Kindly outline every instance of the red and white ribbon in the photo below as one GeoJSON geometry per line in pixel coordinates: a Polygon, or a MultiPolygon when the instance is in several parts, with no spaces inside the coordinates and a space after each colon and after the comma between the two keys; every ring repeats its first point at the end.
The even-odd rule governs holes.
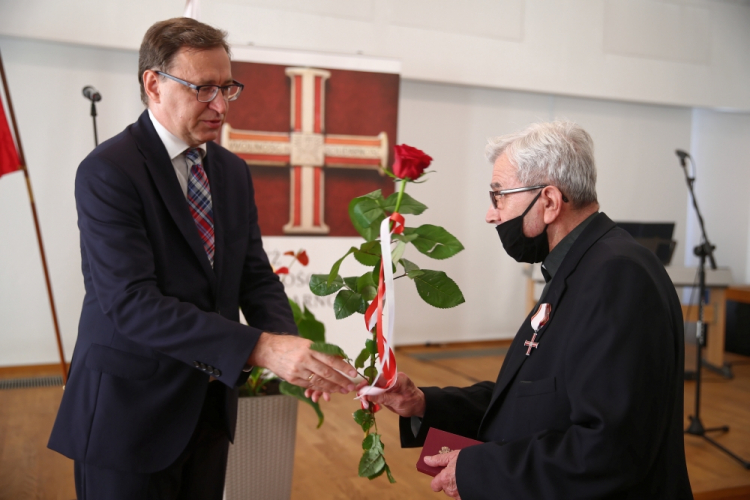
{"type": "Polygon", "coordinates": [[[532,318],[531,321],[531,326],[534,332],[537,332],[548,322],[551,311],[551,304],[547,303],[541,303],[538,310],[532,318]]]}
{"type": "Polygon", "coordinates": [[[383,220],[380,227],[381,263],[377,295],[368,308],[365,314],[365,321],[366,327],[370,332],[377,325],[376,336],[378,355],[375,364],[377,374],[371,385],[364,386],[358,392],[358,396],[365,409],[370,405],[364,396],[382,394],[394,386],[397,380],[397,367],[394,353],[392,349],[395,318],[395,295],[391,246],[391,234],[402,234],[404,229],[404,217],[397,213],[393,213],[390,217],[383,220]]]}

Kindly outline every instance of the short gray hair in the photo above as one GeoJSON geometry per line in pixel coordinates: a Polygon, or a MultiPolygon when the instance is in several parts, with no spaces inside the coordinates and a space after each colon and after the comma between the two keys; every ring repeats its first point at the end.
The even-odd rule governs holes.
{"type": "Polygon", "coordinates": [[[516,175],[522,185],[550,184],[560,189],[576,208],[597,202],[596,185],[596,170],[593,152],[593,141],[589,134],[577,124],[566,120],[533,124],[523,131],[490,139],[486,147],[486,157],[493,164],[504,152],[512,165],[516,166],[516,175]]]}

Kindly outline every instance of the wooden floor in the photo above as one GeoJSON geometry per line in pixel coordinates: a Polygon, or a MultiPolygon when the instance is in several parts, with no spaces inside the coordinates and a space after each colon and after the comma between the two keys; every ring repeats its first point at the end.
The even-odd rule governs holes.
{"type": "MultiPolygon", "coordinates": [[[[378,426],[386,445],[386,456],[397,483],[391,486],[383,477],[370,482],[355,475],[360,454],[361,431],[349,417],[358,404],[349,397],[339,395],[324,406],[326,421],[321,429],[315,430],[316,416],[306,405],[300,406],[298,423],[292,498],[296,500],[421,499],[447,498],[433,494],[429,487],[429,478],[414,469],[420,449],[400,449],[396,417],[385,410],[379,414],[378,426]]],[[[71,461],[46,449],[46,442],[61,395],[61,388],[44,388],[0,390],[0,500],[71,500],[75,498],[71,461]]],[[[726,380],[713,373],[706,373],[703,382],[701,417],[707,427],[729,424],[731,432],[716,437],[717,441],[745,458],[750,458],[750,358],[728,354],[727,359],[733,364],[734,380],[726,380]]],[[[472,349],[497,349],[503,342],[436,347],[400,348],[397,354],[400,370],[407,372],[419,385],[468,385],[477,380],[495,379],[503,355],[462,357],[422,360],[411,357],[416,354],[472,349]]],[[[698,437],[685,436],[689,473],[696,500],[729,500],[750,499],[750,473],[726,455],[698,437]]],[[[694,414],[694,382],[685,382],[685,415],[694,414]]],[[[18,377],[23,375],[0,370],[0,378],[18,377]]],[[[48,367],[49,373],[56,374],[54,367],[48,367]]]]}

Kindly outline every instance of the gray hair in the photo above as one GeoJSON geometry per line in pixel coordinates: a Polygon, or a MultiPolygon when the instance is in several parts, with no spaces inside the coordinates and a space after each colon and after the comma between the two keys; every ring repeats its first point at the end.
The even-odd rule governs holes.
{"type": "Polygon", "coordinates": [[[523,131],[489,139],[486,148],[486,157],[492,164],[504,153],[512,165],[516,166],[516,175],[522,185],[550,184],[560,189],[576,208],[597,202],[596,185],[596,170],[593,152],[593,141],[589,134],[575,123],[566,120],[533,124],[523,131]]]}

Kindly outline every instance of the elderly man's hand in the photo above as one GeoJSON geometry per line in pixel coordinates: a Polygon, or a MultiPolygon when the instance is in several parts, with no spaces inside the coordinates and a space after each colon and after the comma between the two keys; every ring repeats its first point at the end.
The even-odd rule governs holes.
{"type": "Polygon", "coordinates": [[[405,373],[399,372],[397,378],[396,384],[388,391],[380,395],[375,395],[367,396],[367,400],[384,406],[400,416],[405,417],[423,417],[425,412],[425,398],[424,394],[405,373]]]}
{"type": "Polygon", "coordinates": [[[441,466],[445,467],[441,472],[434,477],[431,483],[431,488],[436,492],[442,491],[449,497],[460,500],[460,496],[458,492],[456,480],[456,464],[458,455],[461,450],[457,450],[448,453],[431,456],[425,456],[424,460],[427,465],[436,467],[441,466]]]}
{"type": "Polygon", "coordinates": [[[345,375],[356,377],[356,370],[341,358],[321,353],[310,349],[311,341],[300,337],[288,335],[276,335],[263,332],[248,360],[248,365],[265,367],[289,383],[317,391],[321,394],[336,392],[346,393],[353,390],[355,386],[345,375]]]}

